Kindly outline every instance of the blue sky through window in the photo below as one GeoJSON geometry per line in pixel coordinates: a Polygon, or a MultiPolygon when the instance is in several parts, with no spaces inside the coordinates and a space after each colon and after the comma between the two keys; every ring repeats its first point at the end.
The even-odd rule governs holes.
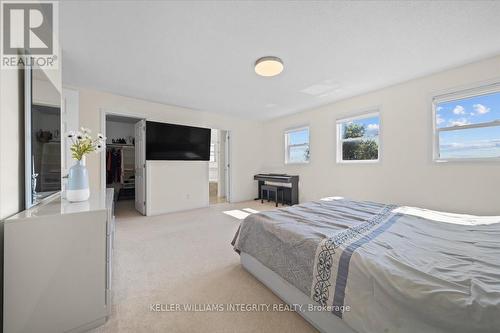
{"type": "Polygon", "coordinates": [[[304,129],[302,130],[290,132],[288,134],[288,144],[290,145],[294,145],[308,143],[309,141],[309,133],[308,129],[304,129]]]}
{"type": "MultiPolygon", "coordinates": [[[[378,136],[379,135],[380,127],[380,120],[379,116],[374,116],[372,117],[357,119],[343,123],[342,126],[342,131],[344,132],[347,125],[352,124],[352,123],[360,125],[365,127],[365,133],[364,137],[367,138],[373,138],[378,136]]],[[[343,134],[342,132],[342,137],[344,137],[343,134]]]]}
{"type": "Polygon", "coordinates": [[[436,108],[436,123],[438,128],[471,124],[483,123],[495,120],[500,120],[500,92],[496,93],[483,95],[447,102],[439,103],[436,108]]]}
{"type": "MultiPolygon", "coordinates": [[[[471,158],[500,157],[500,126],[495,126],[491,127],[487,127],[455,130],[451,131],[439,132],[439,149],[441,158],[471,158]]],[[[500,119],[500,92],[496,92],[452,101],[439,103],[436,107],[436,124],[437,128],[455,127],[459,128],[464,125],[485,123],[500,119]]]]}
{"type": "Polygon", "coordinates": [[[309,153],[308,155],[309,147],[309,130],[306,128],[301,130],[291,131],[287,133],[287,143],[290,147],[288,149],[288,156],[287,161],[290,163],[307,162],[309,159],[309,153]],[[296,145],[302,145],[300,146],[294,146],[296,145]]]}

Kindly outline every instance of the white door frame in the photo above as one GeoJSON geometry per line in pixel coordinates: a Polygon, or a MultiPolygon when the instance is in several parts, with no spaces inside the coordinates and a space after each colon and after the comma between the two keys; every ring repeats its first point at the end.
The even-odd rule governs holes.
{"type": "Polygon", "coordinates": [[[146,202],[146,154],[145,150],[146,146],[146,122],[144,119],[134,123],[135,143],[134,169],[135,171],[135,199],[134,205],[137,211],[138,211],[143,215],[147,215],[146,202]]]}
{"type": "MultiPolygon", "coordinates": [[[[134,118],[138,120],[147,120],[145,113],[135,113],[113,110],[105,108],[100,108],[101,120],[101,132],[106,138],[106,116],[112,115],[130,118],[134,118]]],[[[104,150],[100,153],[100,187],[102,191],[106,191],[106,149],[102,149],[104,150]]]]}
{"type": "MultiPolygon", "coordinates": [[[[224,168],[223,176],[226,177],[225,182],[225,194],[227,204],[232,202],[232,162],[231,139],[231,131],[223,128],[209,128],[212,130],[218,130],[218,146],[220,151],[220,144],[222,140],[220,140],[221,132],[227,133],[226,134],[225,147],[224,166],[221,166],[220,159],[217,159],[218,169],[222,167],[224,168]],[[225,169],[227,165],[228,167],[227,178],[225,169]]],[[[206,168],[209,173],[209,161],[206,168]]],[[[210,192],[207,192],[208,197],[210,192]]],[[[219,170],[218,172],[219,176],[220,174],[219,170]]],[[[220,179],[217,181],[220,182],[220,179]]]]}
{"type": "MultiPolygon", "coordinates": [[[[228,167],[227,177],[225,181],[226,181],[226,200],[228,203],[232,203],[232,168],[232,155],[231,130],[225,130],[226,132],[226,140],[225,154],[227,158],[225,158],[225,162],[228,167]]],[[[224,174],[226,174],[225,171],[224,174]]]]}

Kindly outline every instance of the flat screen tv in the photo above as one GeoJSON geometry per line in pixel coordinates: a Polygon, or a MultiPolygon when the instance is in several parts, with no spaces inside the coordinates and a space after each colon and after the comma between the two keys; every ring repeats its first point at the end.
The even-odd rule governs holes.
{"type": "Polygon", "coordinates": [[[207,128],[194,127],[164,123],[147,121],[146,124],[146,160],[185,160],[208,161],[210,157],[210,148],[211,130],[207,128]]]}

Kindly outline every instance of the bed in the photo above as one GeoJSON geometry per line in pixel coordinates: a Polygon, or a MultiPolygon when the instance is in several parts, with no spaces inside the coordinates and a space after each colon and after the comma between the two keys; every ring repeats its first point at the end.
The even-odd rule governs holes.
{"type": "Polygon", "coordinates": [[[417,208],[333,198],[320,200],[271,211],[253,214],[243,220],[233,240],[234,249],[240,254],[242,266],[289,304],[297,304],[298,312],[321,332],[349,333],[432,332],[500,332],[500,217],[485,217],[445,213],[417,208]]]}

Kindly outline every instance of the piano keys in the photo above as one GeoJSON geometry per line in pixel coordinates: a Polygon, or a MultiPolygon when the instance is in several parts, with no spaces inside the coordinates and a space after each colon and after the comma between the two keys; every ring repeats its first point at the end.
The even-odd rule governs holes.
{"type": "Polygon", "coordinates": [[[294,205],[299,203],[299,197],[298,195],[299,191],[298,187],[299,177],[298,175],[276,174],[271,173],[269,174],[260,174],[254,175],[254,180],[258,180],[258,197],[255,199],[260,201],[261,187],[263,184],[270,185],[279,186],[283,187],[285,204],[294,205]]]}

